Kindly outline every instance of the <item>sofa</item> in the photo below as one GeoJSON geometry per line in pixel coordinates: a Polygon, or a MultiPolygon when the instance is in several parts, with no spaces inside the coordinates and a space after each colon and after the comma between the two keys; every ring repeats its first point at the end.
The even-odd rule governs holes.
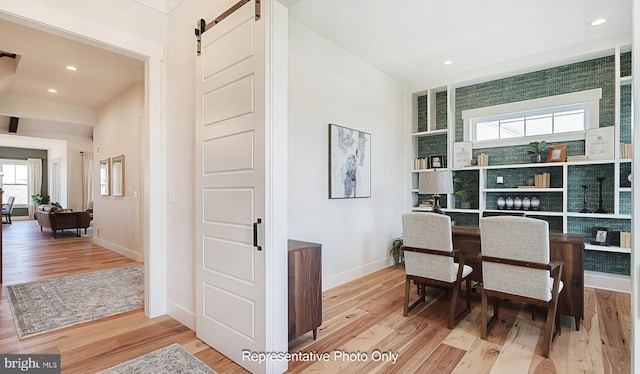
{"type": "Polygon", "coordinates": [[[61,209],[53,205],[47,204],[41,204],[36,209],[34,215],[39,224],[41,229],[46,228],[52,230],[52,235],[55,240],[57,237],[57,231],[68,229],[76,229],[76,236],[80,236],[80,230],[84,229],[86,234],[86,230],[90,225],[90,213],[85,211],[75,212],[68,209],[61,209]]]}

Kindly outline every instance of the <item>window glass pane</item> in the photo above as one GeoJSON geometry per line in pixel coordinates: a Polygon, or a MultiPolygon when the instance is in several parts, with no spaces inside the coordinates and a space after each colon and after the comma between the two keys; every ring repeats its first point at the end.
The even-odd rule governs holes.
{"type": "Polygon", "coordinates": [[[525,132],[524,118],[515,118],[517,119],[512,119],[500,121],[500,137],[501,139],[505,138],[509,138],[520,137],[524,136],[525,132]]]}
{"type": "Polygon", "coordinates": [[[557,113],[554,116],[554,133],[562,133],[567,132],[580,131],[584,130],[584,110],[580,110],[576,111],[573,111],[557,113]]]}
{"type": "Polygon", "coordinates": [[[22,184],[26,185],[28,182],[28,176],[27,169],[28,171],[27,165],[15,165],[16,174],[15,179],[16,177],[16,184],[22,184]]]}
{"type": "Polygon", "coordinates": [[[14,165],[10,165],[4,164],[2,168],[2,169],[4,173],[3,179],[3,183],[8,184],[15,184],[15,167],[14,165]]]}
{"type": "Polygon", "coordinates": [[[527,117],[526,124],[526,135],[531,136],[547,134],[551,134],[553,129],[552,124],[552,115],[544,115],[542,116],[535,116],[527,117]]]}
{"type": "Polygon", "coordinates": [[[5,204],[9,196],[15,196],[14,206],[19,205],[27,205],[29,200],[28,197],[28,190],[26,185],[10,185],[4,184],[3,187],[4,194],[2,199],[5,204]]]}
{"type": "Polygon", "coordinates": [[[485,122],[477,123],[476,128],[476,141],[480,141],[491,140],[499,139],[499,126],[497,121],[490,122],[485,122]]]}

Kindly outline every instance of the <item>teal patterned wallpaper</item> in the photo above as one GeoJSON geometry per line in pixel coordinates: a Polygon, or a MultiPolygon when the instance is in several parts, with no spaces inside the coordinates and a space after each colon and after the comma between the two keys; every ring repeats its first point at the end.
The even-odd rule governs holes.
{"type": "Polygon", "coordinates": [[[633,75],[632,74],[632,52],[627,52],[625,53],[621,53],[620,56],[621,73],[621,77],[625,77],[633,75]]]}
{"type": "Polygon", "coordinates": [[[632,141],[631,123],[632,103],[632,87],[629,83],[629,85],[620,86],[621,107],[620,120],[620,142],[631,143],[632,141]]]}
{"type": "Polygon", "coordinates": [[[435,156],[439,155],[444,157],[445,165],[447,165],[447,134],[442,134],[440,135],[422,137],[418,139],[418,158],[427,158],[430,156],[435,156]]]}
{"type": "Polygon", "coordinates": [[[447,123],[448,119],[447,114],[447,91],[436,92],[436,130],[446,129],[448,125],[447,123]]]}
{"type": "Polygon", "coordinates": [[[420,132],[427,131],[427,113],[428,103],[426,95],[422,95],[417,98],[417,102],[418,126],[417,131],[420,132]]]}
{"type": "Polygon", "coordinates": [[[588,209],[594,212],[599,208],[599,183],[596,177],[602,177],[606,178],[603,182],[603,207],[606,213],[612,214],[614,211],[614,196],[615,192],[614,169],[614,164],[597,164],[593,165],[579,165],[568,167],[568,190],[567,194],[568,212],[580,212],[583,207],[583,201],[584,191],[582,185],[589,185],[586,195],[588,209]]]}
{"type": "Polygon", "coordinates": [[[455,110],[456,141],[463,141],[463,126],[462,111],[466,110],[568,93],[597,88],[602,88],[602,98],[600,102],[600,127],[614,125],[614,95],[615,77],[614,56],[605,57],[562,66],[463,87],[457,88],[455,94],[456,99],[455,110]]]}

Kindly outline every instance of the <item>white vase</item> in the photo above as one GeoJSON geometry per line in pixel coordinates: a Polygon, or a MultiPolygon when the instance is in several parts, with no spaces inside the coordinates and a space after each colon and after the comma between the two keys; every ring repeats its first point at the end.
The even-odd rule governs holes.
{"type": "Polygon", "coordinates": [[[514,209],[519,210],[522,208],[522,201],[520,197],[515,197],[514,200],[514,209]]]}
{"type": "Polygon", "coordinates": [[[498,196],[496,203],[497,203],[497,207],[500,211],[500,209],[504,209],[505,205],[505,201],[504,197],[500,196],[499,198],[498,196]]]}
{"type": "Polygon", "coordinates": [[[513,209],[514,202],[512,198],[513,197],[507,197],[505,202],[506,204],[506,209],[513,209]]]}
{"type": "Polygon", "coordinates": [[[536,197],[535,196],[531,198],[531,209],[534,210],[538,210],[540,206],[540,200],[536,197]]]}
{"type": "Polygon", "coordinates": [[[529,197],[524,197],[522,201],[522,207],[524,210],[528,210],[530,208],[531,204],[529,197]]]}

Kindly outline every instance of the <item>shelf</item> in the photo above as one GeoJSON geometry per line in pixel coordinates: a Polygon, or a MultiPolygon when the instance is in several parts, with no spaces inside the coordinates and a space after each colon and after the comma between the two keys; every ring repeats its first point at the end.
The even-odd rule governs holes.
{"type": "Polygon", "coordinates": [[[578,165],[585,165],[587,166],[597,164],[610,164],[615,162],[615,160],[585,160],[587,161],[583,161],[565,162],[561,164],[566,164],[570,166],[578,165]]]}
{"type": "Polygon", "coordinates": [[[593,218],[616,219],[631,219],[631,215],[629,214],[620,214],[616,215],[614,214],[592,213],[567,212],[567,216],[570,217],[589,218],[593,218]]]}
{"type": "Polygon", "coordinates": [[[500,210],[492,209],[487,209],[482,212],[497,213],[525,213],[526,216],[555,216],[562,217],[564,213],[560,212],[542,211],[532,210],[528,210],[504,209],[500,210]]]}
{"type": "Polygon", "coordinates": [[[476,214],[480,213],[480,210],[478,209],[459,209],[454,208],[450,209],[443,209],[446,213],[450,213],[448,212],[455,213],[471,213],[476,214]]]}
{"type": "Polygon", "coordinates": [[[556,192],[564,192],[564,188],[535,188],[491,188],[481,190],[484,192],[501,192],[499,193],[506,192],[513,193],[518,192],[529,193],[533,193],[556,192]]]}
{"type": "Polygon", "coordinates": [[[419,191],[419,189],[411,189],[410,192],[414,193],[418,193],[419,191]]]}
{"type": "Polygon", "coordinates": [[[555,162],[553,163],[531,163],[519,164],[499,165],[495,165],[481,166],[481,168],[488,169],[508,169],[529,168],[533,168],[556,167],[560,167],[567,163],[563,162],[555,162]]]}
{"type": "Polygon", "coordinates": [[[619,192],[632,192],[632,188],[630,187],[620,187],[619,190],[619,192]]]}
{"type": "Polygon", "coordinates": [[[423,137],[441,135],[446,134],[448,133],[448,129],[442,129],[440,130],[434,130],[428,131],[416,132],[411,134],[412,137],[423,137]]]}
{"type": "Polygon", "coordinates": [[[630,254],[631,252],[631,248],[625,248],[613,246],[606,246],[594,245],[587,243],[585,243],[585,250],[600,251],[606,252],[625,253],[630,254]]]}
{"type": "MultiPolygon", "coordinates": [[[[412,211],[428,212],[432,212],[434,210],[431,208],[413,207],[412,206],[412,211]]],[[[444,208],[440,208],[443,209],[444,211],[444,208]]]]}
{"type": "Polygon", "coordinates": [[[622,163],[631,163],[632,161],[632,159],[628,158],[630,159],[620,159],[619,162],[622,163]]]}
{"type": "Polygon", "coordinates": [[[620,78],[620,83],[622,86],[631,84],[632,82],[632,76],[625,76],[620,78]]]}

